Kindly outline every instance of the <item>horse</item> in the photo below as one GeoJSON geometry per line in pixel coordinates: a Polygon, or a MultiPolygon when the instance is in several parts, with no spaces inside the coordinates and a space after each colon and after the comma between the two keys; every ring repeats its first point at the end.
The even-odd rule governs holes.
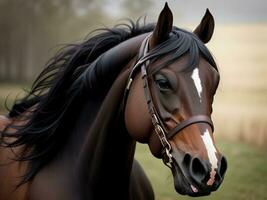
{"type": "Polygon", "coordinates": [[[110,29],[104,29],[79,44],[68,45],[59,51],[49,62],[37,78],[28,94],[13,105],[8,115],[0,118],[1,143],[0,156],[0,200],[7,200],[74,200],[92,200],[108,198],[113,199],[154,199],[153,189],[141,166],[134,158],[136,142],[147,144],[153,156],[160,159],[172,172],[175,189],[179,194],[193,196],[205,196],[218,189],[224,178],[227,167],[226,159],[216,147],[213,135],[214,127],[211,119],[213,99],[220,80],[219,70],[211,54],[205,44],[210,41],[214,30],[214,19],[208,9],[197,28],[192,32],[173,26],[173,14],[166,3],[156,23],[141,25],[140,20],[116,26],[110,29]]]}

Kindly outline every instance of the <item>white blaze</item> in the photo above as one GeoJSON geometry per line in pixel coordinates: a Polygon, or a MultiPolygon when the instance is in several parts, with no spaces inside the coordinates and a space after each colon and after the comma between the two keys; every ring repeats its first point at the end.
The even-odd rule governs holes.
{"type": "Polygon", "coordinates": [[[211,185],[213,184],[215,180],[215,177],[216,171],[214,170],[218,168],[217,163],[218,161],[216,155],[217,152],[210,135],[208,130],[207,128],[203,135],[201,135],[201,136],[206,148],[209,160],[209,161],[211,165],[210,179],[208,180],[207,185],[211,185]]]}
{"type": "Polygon", "coordinates": [[[199,76],[199,72],[198,68],[195,68],[192,73],[191,77],[193,80],[199,96],[200,100],[201,103],[201,98],[202,88],[201,81],[199,76]]]}

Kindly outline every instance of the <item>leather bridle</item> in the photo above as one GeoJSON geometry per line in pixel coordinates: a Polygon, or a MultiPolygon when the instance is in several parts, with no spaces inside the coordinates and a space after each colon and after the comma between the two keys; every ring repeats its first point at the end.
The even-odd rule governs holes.
{"type": "Polygon", "coordinates": [[[204,115],[196,115],[189,118],[179,123],[176,127],[169,131],[166,130],[165,126],[160,117],[153,102],[148,80],[147,70],[151,57],[147,56],[149,39],[150,35],[148,35],[143,41],[139,51],[139,56],[137,60],[130,73],[128,80],[127,85],[124,96],[124,106],[127,99],[131,84],[134,78],[137,71],[141,68],[141,73],[143,82],[143,86],[147,105],[150,116],[151,116],[153,128],[157,135],[162,145],[162,155],[163,161],[167,166],[171,167],[172,159],[173,158],[172,153],[172,148],[169,140],[179,133],[185,128],[193,124],[200,123],[206,123],[210,125],[213,131],[214,128],[212,120],[208,116],[204,115]]]}

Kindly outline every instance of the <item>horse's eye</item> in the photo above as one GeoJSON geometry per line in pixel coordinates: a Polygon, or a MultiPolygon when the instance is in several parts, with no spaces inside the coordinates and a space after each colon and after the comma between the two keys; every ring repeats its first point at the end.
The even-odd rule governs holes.
{"type": "Polygon", "coordinates": [[[161,91],[168,91],[172,89],[170,84],[168,80],[164,79],[160,79],[156,80],[156,83],[158,87],[161,91]]]}

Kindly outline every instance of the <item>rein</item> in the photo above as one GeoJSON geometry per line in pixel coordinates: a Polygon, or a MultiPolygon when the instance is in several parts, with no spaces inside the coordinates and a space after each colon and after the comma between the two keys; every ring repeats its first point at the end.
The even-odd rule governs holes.
{"type": "Polygon", "coordinates": [[[125,108],[127,98],[129,93],[132,82],[137,72],[141,69],[141,73],[143,82],[143,86],[147,105],[149,113],[151,117],[153,128],[157,135],[161,143],[162,147],[162,157],[164,164],[171,168],[172,161],[173,163],[172,149],[171,145],[169,141],[171,139],[177,134],[181,132],[185,128],[193,124],[200,123],[205,123],[209,124],[213,132],[214,128],[213,123],[209,116],[203,115],[196,115],[189,118],[179,123],[176,127],[169,131],[167,131],[153,102],[153,100],[149,86],[148,80],[147,69],[150,62],[149,58],[151,57],[147,56],[149,39],[150,35],[148,35],[144,40],[141,45],[139,52],[139,56],[136,63],[133,67],[130,73],[124,95],[124,99],[123,103],[125,108]]]}

